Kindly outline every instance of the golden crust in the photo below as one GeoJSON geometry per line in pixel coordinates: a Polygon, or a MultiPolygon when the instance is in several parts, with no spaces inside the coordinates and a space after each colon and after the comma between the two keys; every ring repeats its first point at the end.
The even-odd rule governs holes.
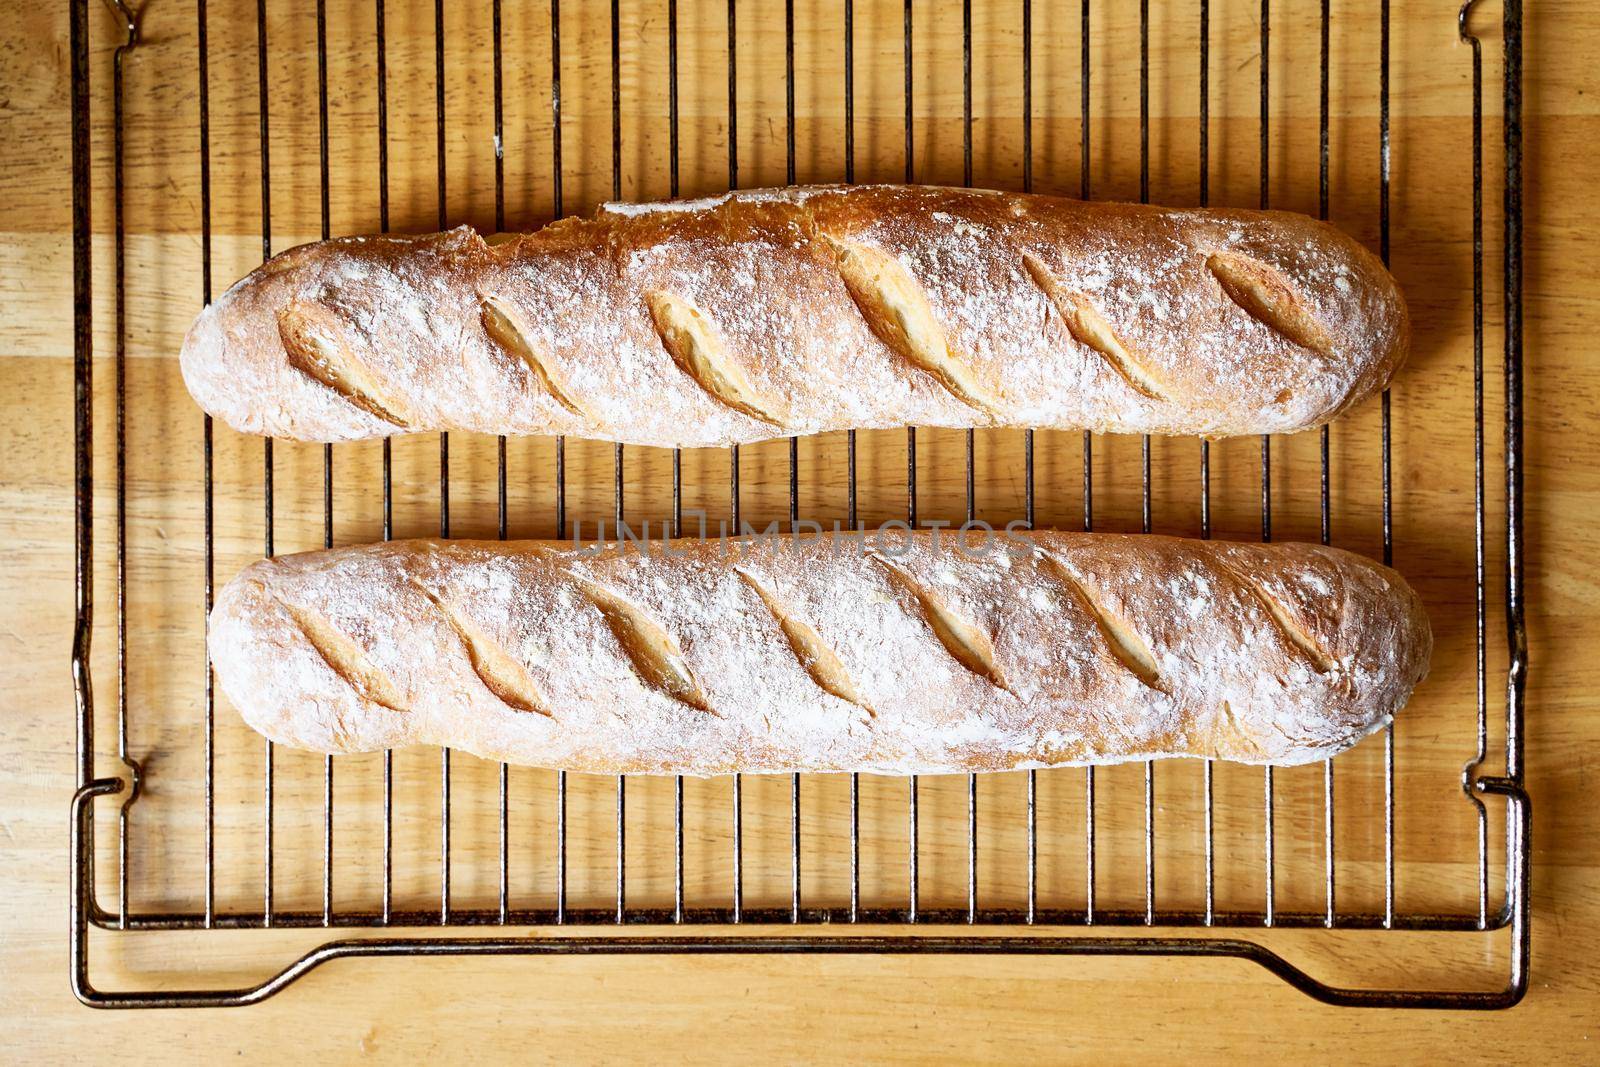
{"type": "Polygon", "coordinates": [[[286,251],[238,283],[202,313],[182,346],[184,378],[201,407],[241,431],[328,442],[434,430],[570,435],[654,446],[712,446],[845,428],[1005,426],[1213,436],[1291,432],[1319,425],[1385,386],[1407,353],[1410,320],[1394,280],[1370,252],[1331,226],[1293,213],[1171,209],[970,190],[901,186],[814,187],[736,192],[702,201],[605,206],[591,219],[567,219],[492,247],[469,228],[420,237],[347,237],[286,251]]]}
{"type": "Polygon", "coordinates": [[[394,542],[262,560],[243,571],[218,596],[209,631],[219,685],[252,726],[275,741],[324,752],[360,752],[420,743],[454,746],[490,759],[598,774],[861,771],[896,774],[983,771],[1183,756],[1272,764],[1297,764],[1332,756],[1387,723],[1427,672],[1432,632],[1417,596],[1396,572],[1341,550],[1316,545],[1207,542],[1161,537],[1039,532],[965,541],[925,533],[693,542],[588,551],[557,542],[394,542]]]}

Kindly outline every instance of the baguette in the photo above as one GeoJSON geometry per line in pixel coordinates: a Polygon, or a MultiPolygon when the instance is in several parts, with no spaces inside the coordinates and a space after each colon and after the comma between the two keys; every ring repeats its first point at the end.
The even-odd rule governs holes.
{"type": "Polygon", "coordinates": [[[1043,428],[1213,437],[1297,431],[1322,424],[1386,385],[1408,351],[1408,311],[1393,279],[1374,255],[1335,228],[1295,213],[1176,209],[906,185],[742,191],[704,200],[611,206],[491,245],[468,227],[426,236],[348,237],[290,249],[261,266],[204,310],[184,341],[181,363],[188,389],[206,411],[241,431],[324,443],[426,431],[565,435],[655,446],[720,446],[839,429],[907,426],[1043,428]]]}
{"type": "Polygon", "coordinates": [[[1234,544],[1159,537],[1040,532],[972,542],[905,533],[690,541],[587,549],[551,542],[406,541],[306,553],[253,563],[223,589],[210,618],[210,651],[221,688],[251,726],[276,742],[326,753],[364,752],[421,743],[450,746],[505,762],[596,773],[867,772],[894,774],[988,771],[1185,756],[1265,764],[1298,764],[1330,757],[1386,724],[1427,671],[1432,635],[1417,596],[1396,572],[1339,549],[1305,544],[1234,544]]]}

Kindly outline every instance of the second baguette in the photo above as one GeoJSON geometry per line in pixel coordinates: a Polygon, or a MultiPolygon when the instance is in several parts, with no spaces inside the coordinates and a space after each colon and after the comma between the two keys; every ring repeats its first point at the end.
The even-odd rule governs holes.
{"type": "Polygon", "coordinates": [[[261,560],[222,590],[211,617],[210,648],[220,686],[252,726],[274,740],[323,752],[370,751],[421,742],[459,747],[487,758],[584,772],[704,774],[793,771],[958,772],[1182,756],[1289,765],[1327,758],[1387,723],[1426,672],[1432,637],[1417,597],[1396,572],[1335,548],[1302,544],[1247,545],[1157,537],[1035,532],[976,553],[932,536],[672,542],[671,554],[611,548],[593,553],[547,542],[397,542],[261,560]]]}

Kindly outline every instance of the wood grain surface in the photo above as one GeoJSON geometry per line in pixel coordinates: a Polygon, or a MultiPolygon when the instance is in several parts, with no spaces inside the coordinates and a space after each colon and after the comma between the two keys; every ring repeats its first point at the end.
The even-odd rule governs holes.
{"type": "MultiPolygon", "coordinates": [[[[1526,17],[1528,781],[1535,805],[1533,990],[1509,1013],[1372,1012],[1322,1007],[1246,962],[1116,958],[689,956],[339,962],[320,969],[258,1008],[197,1013],[93,1013],[67,990],[67,803],[72,791],[72,288],[66,4],[15,11],[0,31],[0,545],[0,827],[8,868],[0,914],[0,1010],[17,1058],[54,1063],[97,1053],[139,1061],[218,1055],[459,1059],[478,1054],[568,1062],[644,1059],[919,1060],[1229,1059],[1269,1041],[1313,1059],[1585,1062],[1600,989],[1600,849],[1593,834],[1600,592],[1593,576],[1600,384],[1591,232],[1600,221],[1595,33],[1582,3],[1533,4],[1526,17]]],[[[90,4],[94,113],[96,773],[116,774],[119,695],[146,789],[129,814],[128,903],[133,912],[200,909],[205,887],[202,421],[177,376],[176,345],[203,299],[195,5],[151,0],[125,64],[127,678],[119,694],[117,662],[115,261],[110,82],[118,28],[108,6],[90,4]]],[[[1477,912],[1477,815],[1458,784],[1476,743],[1472,393],[1471,63],[1448,3],[1394,5],[1391,42],[1392,265],[1413,307],[1418,346],[1393,390],[1394,559],[1429,605],[1438,641],[1434,672],[1395,729],[1396,910],[1477,912]]],[[[497,217],[491,3],[446,5],[442,200],[432,5],[389,0],[386,15],[389,226],[528,227],[610,197],[660,198],[672,185],[665,0],[621,2],[615,160],[609,6],[562,6],[559,205],[552,120],[550,7],[506,3],[502,13],[503,219],[497,217]]],[[[269,171],[263,184],[254,4],[208,4],[212,283],[218,291],[262,258],[322,231],[315,5],[266,4],[269,171]]],[[[1094,5],[1088,159],[1083,166],[1078,4],[1032,3],[1032,179],[1037,191],[1136,200],[1141,190],[1138,5],[1094,5]]],[[[678,182],[685,196],[787,179],[784,3],[738,0],[736,175],[730,172],[726,6],[678,4],[678,182]]],[[[1504,980],[1506,935],[1276,929],[1250,932],[1320,979],[1351,984],[1486,988],[1504,980]]],[[[1379,4],[1335,0],[1331,9],[1329,217],[1379,247],[1379,4]]],[[[327,4],[328,228],[337,234],[380,226],[374,5],[327,4]]],[[[112,989],[255,983],[327,936],[314,930],[93,934],[93,980],[112,989]]],[[[1489,737],[1494,752],[1504,673],[1498,8],[1475,21],[1485,40],[1489,737]]],[[[1260,4],[1211,2],[1209,199],[1238,207],[1260,203],[1260,4]]],[[[1268,169],[1271,206],[1318,212],[1319,5],[1278,3],[1271,12],[1268,169]]],[[[1197,4],[1150,3],[1148,196],[1174,205],[1199,202],[1197,4]]],[[[264,746],[220,699],[216,710],[215,899],[218,913],[258,917],[264,904],[264,746]]],[[[972,183],[1023,187],[1022,3],[972,5],[972,183]]],[[[856,180],[902,180],[905,170],[902,4],[856,0],[853,150],[856,180]]],[[[963,182],[962,4],[921,0],[912,26],[915,179],[963,182]]],[[[795,2],[795,179],[837,181],[845,174],[842,4],[795,2]]],[[[1385,900],[1382,738],[1335,761],[1334,878],[1340,915],[1381,915],[1385,900]]],[[[324,887],[322,758],[280,749],[274,756],[273,907],[317,915],[324,887]]],[[[363,756],[335,764],[331,883],[337,911],[378,907],[382,887],[381,759],[363,756]]],[[[1156,910],[1200,908],[1206,890],[1200,766],[1161,763],[1151,776],[1156,910]]],[[[395,755],[394,905],[420,911],[440,908],[440,754],[417,750],[395,755]]],[[[1273,898],[1280,913],[1324,908],[1324,780],[1320,765],[1273,776],[1273,898]]],[[[458,755],[451,763],[451,908],[494,908],[499,894],[499,767],[458,755]]],[[[1260,923],[1267,886],[1261,769],[1216,768],[1215,902],[1260,923]]],[[[1368,403],[1332,427],[1329,497],[1332,543],[1376,556],[1382,551],[1379,407],[1368,403]]],[[[1095,906],[1140,911],[1146,900],[1144,766],[1097,773],[1095,906]]],[[[216,580],[266,550],[263,444],[217,426],[214,436],[216,580]]],[[[1087,904],[1084,772],[1039,775],[1039,902],[1068,910],[1087,904]]],[[[548,908],[555,899],[553,775],[511,770],[507,891],[514,908],[548,908]]],[[[811,779],[800,791],[801,898],[808,909],[848,905],[848,778],[811,779]]],[[[963,909],[967,898],[967,780],[924,779],[919,790],[921,906],[963,909]]],[[[569,797],[568,895],[573,907],[615,907],[616,780],[573,777],[569,797]]],[[[789,779],[747,778],[743,787],[744,906],[786,909],[791,896],[789,779]]],[[[1001,774],[978,781],[980,906],[1026,902],[1025,777],[1001,774]]],[[[671,906],[674,874],[671,780],[626,782],[626,907],[671,906]]],[[[728,907],[733,885],[729,781],[686,782],[684,892],[690,907],[728,907]]],[[[872,907],[906,906],[906,782],[861,781],[861,896],[872,907]]],[[[272,457],[274,550],[317,548],[325,541],[322,448],[278,442],[272,457]]],[[[1321,529],[1319,441],[1314,433],[1270,441],[1272,536],[1315,541],[1321,529]]],[[[1261,442],[1213,444],[1211,518],[1216,537],[1261,537],[1261,442]]],[[[498,514],[496,441],[450,440],[449,532],[494,537],[498,514]]],[[[381,536],[380,446],[334,449],[332,540],[343,545],[381,536]]],[[[1089,460],[1095,528],[1137,532],[1142,516],[1140,440],[1095,438],[1089,460]]],[[[1158,533],[1200,533],[1199,446],[1191,440],[1151,442],[1151,521],[1158,533]]],[[[555,443],[508,442],[506,516],[513,537],[555,533],[555,443]]],[[[1033,470],[1038,524],[1077,528],[1084,522],[1084,443],[1076,435],[1039,433],[1033,470]]],[[[393,442],[395,535],[433,534],[440,527],[440,442],[432,435],[393,442]]],[[[975,514],[998,524],[1022,514],[1027,495],[1022,433],[993,430],[974,438],[975,514]]],[[[918,516],[959,522],[967,508],[964,435],[924,431],[916,436],[918,516]]],[[[797,512],[825,524],[846,515],[847,451],[842,433],[799,441],[797,512]]],[[[907,437],[860,434],[857,492],[867,523],[905,516],[907,437]]],[[[566,515],[587,525],[615,516],[618,456],[608,444],[565,444],[566,515]]],[[[757,526],[789,517],[789,445],[782,441],[741,450],[741,513],[757,526]]],[[[623,508],[632,522],[671,516],[671,452],[639,448],[622,454],[623,508]]],[[[683,454],[683,504],[717,521],[730,511],[727,451],[683,454]]],[[[116,800],[98,810],[98,901],[119,907],[116,800]]]]}

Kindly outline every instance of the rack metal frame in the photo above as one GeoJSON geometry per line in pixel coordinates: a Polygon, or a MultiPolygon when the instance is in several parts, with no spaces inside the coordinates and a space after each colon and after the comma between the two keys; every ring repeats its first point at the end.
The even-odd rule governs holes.
{"type": "MultiPolygon", "coordinates": [[[[288,911],[274,907],[273,745],[263,751],[265,835],[261,913],[218,913],[214,885],[214,695],[209,667],[204,692],[205,844],[203,909],[179,913],[132,912],[128,905],[128,818],[140,794],[143,766],[128,750],[126,686],[123,59],[139,42],[138,16],[124,0],[107,0],[127,35],[113,59],[113,171],[115,187],[117,694],[117,776],[97,776],[90,652],[94,609],[93,472],[89,0],[68,0],[71,56],[76,535],[76,617],[72,656],[77,732],[77,787],[71,802],[70,985],[83,1004],[104,1008],[234,1006],[260,1002],[326,962],[349,957],[625,953],[913,953],[1231,957],[1251,961],[1319,1001],[1337,1005],[1487,1009],[1514,1006],[1528,991],[1531,805],[1522,767],[1527,659],[1523,575],[1521,140],[1522,13],[1520,0],[1503,3],[1504,280],[1505,612],[1509,664],[1504,680],[1504,774],[1487,774],[1489,694],[1485,484],[1482,47],[1467,25],[1474,0],[1459,9],[1459,34],[1471,47],[1473,77],[1475,482],[1478,746],[1462,773],[1462,790],[1478,810],[1479,893],[1477,914],[1407,914],[1395,908],[1394,731],[1385,733],[1385,892],[1382,912],[1350,913],[1335,908],[1333,761],[1324,766],[1325,908],[1315,912],[1282,911],[1274,901],[1273,771],[1263,772],[1265,897],[1260,913],[1216,909],[1211,765],[1205,765],[1205,909],[1163,910],[1155,905],[1155,764],[1144,765],[1145,908],[1107,909],[1096,905],[1095,770],[1083,770],[1087,890],[1083,909],[1041,909],[1037,895],[1036,771],[1027,772],[1027,907],[989,908],[979,905],[977,776],[969,776],[967,907],[929,909],[919,900],[917,778],[907,782],[908,883],[905,908],[867,908],[860,901],[859,777],[851,775],[849,907],[807,907],[801,897],[801,775],[792,776],[790,798],[792,889],[789,908],[744,906],[741,780],[733,776],[733,895],[731,908],[688,907],[685,902],[683,781],[675,782],[675,899],[672,908],[627,907],[625,841],[626,779],[616,778],[615,907],[568,906],[565,773],[557,777],[556,903],[554,909],[516,909],[508,887],[508,775],[499,768],[500,878],[497,908],[461,908],[451,902],[451,753],[440,751],[440,895],[436,910],[396,910],[392,891],[393,764],[384,754],[383,905],[369,912],[333,906],[333,759],[323,767],[323,898],[321,911],[288,911]],[[106,990],[90,981],[89,931],[302,927],[502,927],[555,926],[549,936],[521,937],[476,933],[329,940],[256,985],[227,989],[106,990]],[[1488,932],[1509,928],[1508,974],[1500,990],[1356,989],[1327,985],[1252,938],[1183,936],[1180,929],[1265,926],[1488,932]],[[100,905],[94,876],[95,799],[120,794],[117,907],[100,905]],[[1490,914],[1487,796],[1505,801],[1504,906],[1490,914]],[[1144,927],[1133,936],[1057,931],[1070,927],[1144,927]],[[746,933],[739,927],[782,924],[789,932],[746,933]],[[883,933],[885,925],[914,925],[924,930],[883,933]],[[634,925],[666,928],[626,934],[634,925]]],[[[212,299],[206,0],[198,0],[202,302],[212,299]]],[[[1380,158],[1378,162],[1381,255],[1389,256],[1389,1],[1379,0],[1380,158]]],[[[272,255],[265,0],[257,0],[262,255],[272,255]]],[[[322,236],[330,236],[326,0],[316,0],[322,236]]],[[[383,0],[376,0],[380,220],[389,228],[387,71],[383,0]]],[[[1209,0],[1198,0],[1200,201],[1208,201],[1209,0]]],[[[439,226],[446,227],[444,4],[434,0],[439,226]]],[[[496,223],[504,226],[501,0],[492,3],[496,223]]],[[[1322,0],[1319,204],[1326,219],[1329,199],[1329,0],[1322,0]]],[[[727,0],[729,188],[738,187],[737,0],[727,0]]],[[[1032,3],[1022,0],[1023,190],[1032,188],[1032,3]]],[[[560,0],[551,0],[554,205],[562,212],[560,0]]],[[[1260,206],[1269,204],[1269,0],[1261,0],[1260,206]]],[[[670,193],[679,193],[677,0],[668,0],[670,193]]],[[[1080,194],[1090,197],[1090,0],[1081,0],[1082,128],[1080,194]]],[[[611,0],[612,192],[621,196],[620,25],[617,0],[611,0]]],[[[854,175],[853,0],[843,0],[845,180],[854,175]]],[[[1148,4],[1140,4],[1140,200],[1149,197],[1148,4]]],[[[204,417],[204,609],[209,612],[213,591],[212,426],[204,417]]],[[[964,180],[972,181],[972,0],[963,0],[964,180]]],[[[913,0],[904,0],[905,181],[914,181],[912,52],[913,0]]],[[[1382,397],[1383,557],[1388,563],[1393,549],[1389,394],[1382,397]]],[[[786,3],[787,177],[795,179],[794,4],[786,3]]],[[[266,556],[273,553],[273,441],[261,444],[266,556]]],[[[440,435],[439,531],[450,536],[449,437],[440,435]]],[[[1272,538],[1271,450],[1261,438],[1261,533],[1272,538]]],[[[324,543],[333,544],[334,448],[323,450],[324,543]]],[[[1202,537],[1211,532],[1209,444],[1198,446],[1202,537]]],[[[906,517],[917,524],[916,429],[908,429],[906,517]]],[[[1092,438],[1083,438],[1083,529],[1093,528],[1092,438]]],[[[1330,541],[1329,437],[1321,436],[1321,534],[1330,541]]],[[[558,439],[554,472],[557,527],[566,529],[565,447],[558,439]]],[[[740,455],[730,449],[729,512],[736,529],[740,519],[740,455]]],[[[392,536],[390,447],[383,442],[383,537],[392,536]]],[[[856,434],[848,433],[849,523],[857,523],[856,434]]],[[[506,441],[498,442],[499,536],[506,537],[506,441]]],[[[799,520],[799,453],[790,439],[789,519],[799,520]]],[[[1025,439],[1026,521],[1034,521],[1034,440],[1025,439]]],[[[1143,528],[1151,529],[1150,441],[1143,439],[1143,528]]],[[[682,534],[681,455],[673,454],[673,529],[682,534]]],[[[624,517],[623,445],[615,446],[615,519],[624,517]]],[[[966,435],[967,517],[974,512],[974,433],[966,435]]]]}

